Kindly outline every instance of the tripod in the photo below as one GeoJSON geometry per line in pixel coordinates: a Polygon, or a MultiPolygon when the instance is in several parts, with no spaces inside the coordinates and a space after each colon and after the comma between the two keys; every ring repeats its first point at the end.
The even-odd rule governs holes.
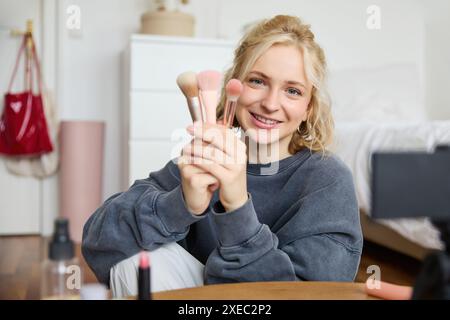
{"type": "Polygon", "coordinates": [[[414,285],[412,300],[425,299],[429,299],[450,300],[450,222],[441,222],[433,221],[433,224],[438,228],[441,233],[441,238],[444,243],[445,247],[443,251],[437,251],[430,254],[424,261],[422,269],[414,285]]]}

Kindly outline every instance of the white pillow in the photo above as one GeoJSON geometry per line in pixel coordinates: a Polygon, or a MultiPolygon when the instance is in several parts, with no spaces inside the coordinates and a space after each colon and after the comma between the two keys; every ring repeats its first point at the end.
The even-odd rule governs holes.
{"type": "Polygon", "coordinates": [[[365,68],[330,71],[329,78],[329,90],[332,101],[332,109],[334,117],[338,121],[415,121],[426,120],[426,113],[425,108],[422,102],[423,93],[423,89],[420,84],[420,77],[416,66],[412,64],[399,64],[373,68],[365,68]]]}

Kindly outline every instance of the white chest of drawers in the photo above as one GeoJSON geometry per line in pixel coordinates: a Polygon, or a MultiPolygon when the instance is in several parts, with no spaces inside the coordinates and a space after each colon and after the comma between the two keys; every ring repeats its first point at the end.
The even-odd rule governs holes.
{"type": "Polygon", "coordinates": [[[210,69],[218,70],[223,72],[231,65],[235,44],[229,41],[140,35],[133,35],[124,56],[124,86],[123,133],[122,149],[124,153],[122,161],[123,165],[122,185],[126,189],[137,179],[147,178],[150,172],[159,170],[171,159],[179,155],[181,149],[189,140],[189,136],[185,130],[186,126],[192,122],[187,108],[185,99],[176,83],[177,76],[182,72],[191,70],[197,72],[210,69]]]}

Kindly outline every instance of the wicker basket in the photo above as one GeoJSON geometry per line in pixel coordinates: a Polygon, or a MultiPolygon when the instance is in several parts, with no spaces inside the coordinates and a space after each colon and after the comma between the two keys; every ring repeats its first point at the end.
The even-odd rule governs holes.
{"type": "Polygon", "coordinates": [[[195,20],[193,16],[189,14],[176,11],[151,11],[153,12],[148,12],[142,15],[141,20],[141,32],[145,34],[165,35],[172,36],[179,36],[194,37],[194,30],[195,20]]]}

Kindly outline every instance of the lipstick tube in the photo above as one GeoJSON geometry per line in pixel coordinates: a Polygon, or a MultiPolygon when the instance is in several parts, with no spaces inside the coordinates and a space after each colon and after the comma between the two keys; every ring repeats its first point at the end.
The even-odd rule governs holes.
{"type": "Polygon", "coordinates": [[[138,300],[151,300],[151,285],[150,280],[151,282],[150,273],[150,267],[149,260],[148,256],[146,252],[141,252],[140,256],[140,260],[138,272],[138,300]]]}

